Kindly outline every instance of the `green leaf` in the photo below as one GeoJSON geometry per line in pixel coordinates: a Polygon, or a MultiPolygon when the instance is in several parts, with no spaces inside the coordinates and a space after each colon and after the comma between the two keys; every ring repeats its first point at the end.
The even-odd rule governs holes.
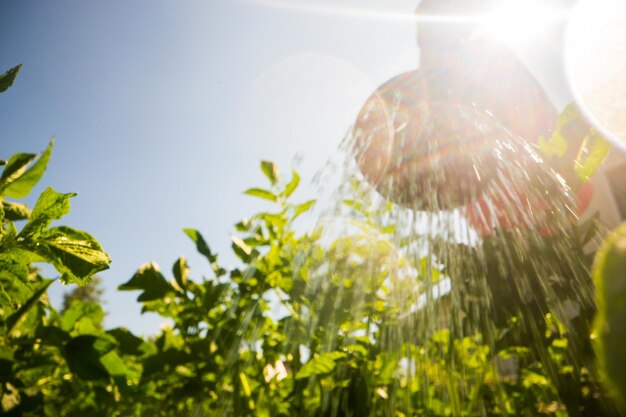
{"type": "Polygon", "coordinates": [[[114,349],[105,354],[100,357],[100,362],[107,371],[109,375],[114,376],[125,376],[128,371],[123,361],[114,349]]]}
{"type": "Polygon", "coordinates": [[[23,174],[27,169],[29,165],[32,161],[36,159],[37,155],[36,154],[18,153],[12,156],[7,163],[0,178],[0,190],[4,190],[5,187],[9,185],[23,174]]]}
{"type": "Polygon", "coordinates": [[[292,174],[292,178],[290,182],[286,186],[283,194],[285,198],[289,197],[297,188],[300,182],[300,177],[298,173],[294,170],[292,174]]]}
{"type": "Polygon", "coordinates": [[[63,279],[66,283],[86,284],[86,280],[99,271],[108,269],[111,259],[98,242],[88,233],[63,226],[51,229],[41,236],[38,253],[48,258],[59,272],[64,274],[63,279]]]}
{"type": "Polygon", "coordinates": [[[568,104],[565,108],[561,113],[558,118],[558,126],[563,127],[575,120],[580,118],[581,114],[575,102],[568,104]]]}
{"type": "Polygon", "coordinates": [[[108,340],[92,335],[82,335],[74,338],[65,344],[63,351],[64,356],[70,370],[79,377],[85,380],[91,380],[108,379],[110,375],[101,358],[114,349],[115,345],[108,340]]]}
{"type": "Polygon", "coordinates": [[[2,201],[1,208],[4,213],[5,218],[11,221],[17,221],[27,219],[30,215],[31,211],[25,204],[14,202],[6,201],[2,201]]]}
{"type": "Polygon", "coordinates": [[[244,194],[268,200],[274,202],[276,202],[278,198],[275,194],[270,191],[264,189],[256,188],[252,188],[245,191],[244,194]]]}
{"type": "Polygon", "coordinates": [[[568,146],[567,140],[563,136],[561,131],[557,130],[550,139],[546,140],[544,138],[540,138],[538,142],[538,146],[544,157],[549,158],[556,156],[562,157],[567,152],[568,146]]]}
{"type": "Polygon", "coordinates": [[[592,133],[585,137],[574,166],[574,169],[579,178],[584,182],[588,181],[602,164],[608,155],[611,148],[610,142],[603,137],[598,132],[593,131],[592,133]]]}
{"type": "Polygon", "coordinates": [[[296,375],[296,379],[301,379],[327,374],[334,370],[337,360],[344,358],[346,354],[342,352],[327,352],[314,357],[301,367],[296,375]]]}
{"type": "Polygon", "coordinates": [[[187,266],[185,257],[181,257],[173,264],[173,273],[174,277],[180,288],[184,290],[186,288],[188,279],[189,272],[189,268],[187,266]]]}
{"type": "Polygon", "coordinates": [[[47,167],[54,145],[54,137],[50,142],[47,148],[36,162],[25,172],[16,178],[9,182],[8,182],[3,191],[2,194],[13,198],[23,198],[27,196],[35,185],[37,184],[43,175],[47,167]]]}
{"type": "Polygon", "coordinates": [[[152,345],[150,345],[141,338],[136,336],[127,329],[125,328],[115,328],[107,331],[108,334],[115,338],[118,343],[118,347],[120,352],[127,355],[139,356],[143,353],[146,353],[152,345]]]}
{"type": "Polygon", "coordinates": [[[20,70],[21,70],[22,64],[20,64],[10,69],[1,75],[0,76],[0,93],[5,91],[12,86],[20,70]]]}
{"type": "Polygon", "coordinates": [[[252,252],[252,248],[245,243],[245,242],[240,239],[236,237],[232,237],[232,247],[237,256],[246,263],[249,262],[252,252]]]}
{"type": "Polygon", "coordinates": [[[128,282],[118,287],[118,289],[122,291],[135,290],[141,290],[144,292],[136,299],[141,302],[155,300],[161,298],[173,290],[173,289],[161,273],[157,264],[150,262],[142,265],[128,282]]]}
{"type": "Polygon", "coordinates": [[[93,324],[94,329],[100,324],[101,324],[104,318],[104,312],[101,306],[96,303],[90,302],[83,302],[76,300],[70,306],[63,314],[61,321],[61,326],[62,330],[69,332],[73,330],[76,324],[80,320],[90,320],[93,324]]]}
{"type": "Polygon", "coordinates": [[[292,219],[294,220],[302,214],[310,210],[317,200],[313,199],[301,204],[296,206],[294,209],[294,214],[292,219]]]}
{"type": "Polygon", "coordinates": [[[280,177],[278,166],[272,162],[268,161],[262,161],[260,165],[263,172],[270,181],[273,186],[279,181],[280,177]]]}
{"type": "Polygon", "coordinates": [[[596,286],[597,312],[592,338],[597,340],[598,355],[603,371],[614,386],[618,391],[622,401],[622,406],[626,406],[626,357],[623,352],[626,345],[626,273],[626,223],[624,223],[606,239],[596,257],[593,269],[593,275],[596,286]]]}
{"type": "Polygon", "coordinates": [[[70,204],[69,199],[77,194],[73,193],[61,194],[48,187],[39,197],[31,214],[29,221],[20,233],[19,237],[36,237],[41,233],[43,229],[47,228],[53,220],[58,220],[70,212],[70,204]]]}
{"type": "Polygon", "coordinates": [[[13,329],[26,315],[39,301],[42,296],[50,285],[55,280],[44,280],[40,286],[26,302],[15,312],[8,317],[6,321],[7,333],[10,333],[13,329]]]}
{"type": "Polygon", "coordinates": [[[206,257],[210,263],[216,262],[217,258],[217,255],[213,254],[210,248],[204,239],[200,232],[194,229],[186,228],[188,229],[183,229],[184,233],[191,238],[191,240],[195,243],[198,252],[206,257]]]}

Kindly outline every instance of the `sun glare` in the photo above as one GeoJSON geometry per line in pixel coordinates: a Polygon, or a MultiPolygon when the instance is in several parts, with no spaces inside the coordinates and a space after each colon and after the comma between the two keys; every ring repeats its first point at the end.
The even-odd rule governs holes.
{"type": "Polygon", "coordinates": [[[508,43],[516,44],[529,42],[543,35],[549,27],[557,21],[565,19],[565,13],[550,7],[537,0],[527,0],[523,1],[515,0],[505,0],[498,6],[494,10],[486,19],[484,31],[508,43]]]}

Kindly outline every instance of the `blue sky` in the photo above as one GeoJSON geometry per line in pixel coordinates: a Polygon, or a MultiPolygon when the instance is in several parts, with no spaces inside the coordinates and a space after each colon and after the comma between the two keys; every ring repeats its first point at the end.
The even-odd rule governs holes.
{"type": "MultiPolygon", "coordinates": [[[[418,60],[414,23],[296,12],[239,0],[209,1],[5,2],[0,19],[0,71],[23,62],[23,68],[13,88],[0,96],[0,156],[6,158],[16,151],[42,151],[53,134],[57,143],[46,175],[30,201],[47,185],[63,192],[78,191],[70,214],[62,223],[89,231],[98,238],[114,260],[110,270],[101,274],[106,288],[107,327],[123,325],[143,334],[155,331],[162,320],[157,317],[141,316],[135,293],[118,293],[114,289],[129,278],[140,264],[154,259],[168,275],[172,264],[179,255],[188,255],[196,278],[210,272],[205,262],[194,254],[193,246],[180,230],[186,226],[199,229],[227,264],[235,263],[229,248],[234,223],[263,206],[241,192],[264,181],[258,167],[260,159],[272,159],[288,171],[296,155],[301,155],[300,171],[306,184],[337,147],[364,100],[377,85],[401,72],[416,67],[418,60]]],[[[361,0],[340,3],[347,7],[374,7],[391,12],[412,13],[418,3],[414,0],[379,2],[361,0]]],[[[295,196],[305,200],[315,196],[315,189],[307,183],[295,196]]],[[[57,303],[65,287],[56,283],[50,292],[57,303]]]]}

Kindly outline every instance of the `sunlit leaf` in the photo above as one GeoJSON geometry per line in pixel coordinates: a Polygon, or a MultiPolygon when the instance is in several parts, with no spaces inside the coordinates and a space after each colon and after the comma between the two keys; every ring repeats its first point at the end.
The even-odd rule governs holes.
{"type": "Polygon", "coordinates": [[[337,351],[320,354],[314,357],[301,367],[295,378],[297,379],[301,379],[327,374],[334,370],[337,360],[344,358],[346,354],[342,352],[335,352],[337,351]]]}
{"type": "Polygon", "coordinates": [[[316,200],[313,199],[301,204],[296,206],[294,209],[294,213],[293,218],[294,220],[302,214],[308,211],[312,208],[316,201],[316,200]]]}
{"type": "Polygon", "coordinates": [[[611,146],[610,142],[597,133],[593,132],[585,138],[577,157],[575,164],[574,169],[580,179],[585,182],[589,180],[606,159],[612,146],[611,146]]]}
{"type": "Polygon", "coordinates": [[[245,194],[274,202],[276,202],[278,198],[275,194],[270,191],[264,189],[256,188],[252,188],[247,190],[243,193],[245,194]]]}
{"type": "Polygon", "coordinates": [[[252,252],[252,248],[240,239],[236,237],[232,237],[232,247],[235,252],[237,256],[245,262],[249,262],[252,252]]]}
{"type": "Polygon", "coordinates": [[[27,170],[30,163],[36,159],[37,155],[36,154],[18,153],[12,156],[6,164],[1,177],[0,178],[0,190],[2,190],[4,195],[4,189],[23,174],[27,170]]]}
{"type": "Polygon", "coordinates": [[[173,264],[173,274],[175,279],[177,283],[182,289],[186,289],[188,278],[189,273],[189,269],[187,266],[185,257],[181,257],[173,264]]]}
{"type": "Polygon", "coordinates": [[[280,177],[278,166],[274,163],[269,161],[261,161],[261,169],[266,176],[270,181],[273,186],[279,181],[280,177]]]}
{"type": "Polygon", "coordinates": [[[300,182],[300,177],[298,173],[294,170],[292,174],[292,178],[291,180],[286,186],[283,194],[285,198],[289,197],[297,188],[300,182]]]}
{"type": "Polygon", "coordinates": [[[70,212],[70,204],[69,199],[77,194],[73,193],[61,194],[48,187],[39,197],[31,214],[28,222],[20,233],[21,237],[35,236],[39,235],[43,229],[47,228],[53,220],[58,220],[70,212]]]}
{"type": "Polygon", "coordinates": [[[47,148],[39,158],[29,169],[6,184],[2,192],[3,195],[14,198],[23,198],[27,196],[35,185],[37,184],[43,175],[47,167],[54,145],[54,139],[52,139],[47,148]]]}
{"type": "Polygon", "coordinates": [[[114,376],[122,376],[126,375],[128,371],[124,363],[124,362],[114,350],[112,350],[105,354],[100,357],[100,362],[107,371],[109,375],[114,376]]]}
{"type": "Polygon", "coordinates": [[[540,138],[538,142],[538,146],[544,157],[549,158],[556,156],[563,156],[567,152],[568,146],[567,140],[563,136],[560,130],[554,133],[551,138],[548,139],[540,138]]]}
{"type": "Polygon", "coordinates": [[[103,251],[101,245],[88,233],[63,226],[49,229],[41,238],[39,242],[39,249],[38,253],[48,257],[50,261],[60,273],[64,274],[63,278],[65,282],[77,283],[82,285],[86,283],[85,279],[90,277],[97,272],[107,269],[111,260],[107,253],[103,251]]]}

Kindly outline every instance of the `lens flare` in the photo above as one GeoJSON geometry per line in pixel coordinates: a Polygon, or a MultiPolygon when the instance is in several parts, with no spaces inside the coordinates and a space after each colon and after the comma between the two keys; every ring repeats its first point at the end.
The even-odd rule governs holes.
{"type": "Polygon", "coordinates": [[[565,19],[566,13],[549,7],[544,2],[525,0],[527,1],[508,0],[497,6],[487,19],[484,30],[488,33],[500,39],[505,42],[513,44],[525,43],[539,37],[556,21],[565,19]]]}
{"type": "Polygon", "coordinates": [[[583,0],[579,5],[569,25],[566,44],[566,61],[570,84],[579,106],[598,130],[623,149],[626,149],[626,3],[622,0],[583,0]]]}

